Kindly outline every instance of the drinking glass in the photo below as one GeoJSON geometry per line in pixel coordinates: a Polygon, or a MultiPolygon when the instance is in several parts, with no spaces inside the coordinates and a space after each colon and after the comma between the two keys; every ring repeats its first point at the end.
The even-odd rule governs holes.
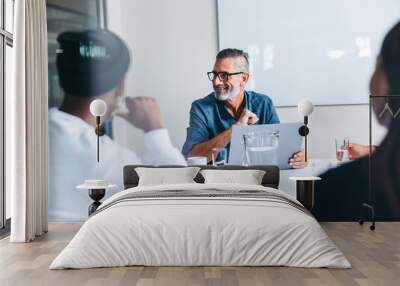
{"type": "Polygon", "coordinates": [[[336,140],[335,138],[336,154],[336,160],[339,162],[344,162],[349,160],[349,150],[348,152],[349,146],[349,139],[347,138],[337,138],[336,140]]]}
{"type": "Polygon", "coordinates": [[[248,133],[243,135],[244,151],[244,158],[243,165],[251,166],[252,165],[277,165],[278,163],[279,132],[265,131],[263,132],[256,132],[248,133]]]}
{"type": "Polygon", "coordinates": [[[207,165],[207,157],[203,156],[194,156],[192,157],[188,157],[187,160],[187,165],[189,166],[206,165],[207,165]]]}
{"type": "Polygon", "coordinates": [[[227,150],[224,148],[213,148],[212,151],[212,162],[213,166],[218,166],[225,165],[227,161],[227,150]]]}

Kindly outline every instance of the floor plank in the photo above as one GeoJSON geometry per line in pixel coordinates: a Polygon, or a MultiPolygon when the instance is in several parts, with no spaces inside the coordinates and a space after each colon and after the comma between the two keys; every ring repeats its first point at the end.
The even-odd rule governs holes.
{"type": "Polygon", "coordinates": [[[25,244],[10,244],[8,238],[0,240],[0,285],[4,286],[31,285],[82,285],[86,286],[95,285],[175,286],[186,285],[205,286],[226,285],[233,286],[300,285],[309,286],[330,285],[363,286],[398,285],[398,273],[400,273],[400,222],[378,223],[375,231],[370,231],[368,225],[360,226],[356,223],[322,223],[323,227],[330,237],[344,253],[352,264],[353,269],[315,269],[280,267],[128,267],[76,270],[64,270],[50,271],[48,267],[57,254],[64,248],[81,226],[81,223],[49,223],[49,233],[31,243],[25,244]]]}

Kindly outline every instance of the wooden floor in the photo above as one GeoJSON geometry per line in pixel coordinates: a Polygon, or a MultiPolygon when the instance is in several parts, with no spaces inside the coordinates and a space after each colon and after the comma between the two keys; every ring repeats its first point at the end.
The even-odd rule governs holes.
{"type": "Polygon", "coordinates": [[[36,241],[28,244],[10,244],[7,238],[0,241],[0,286],[35,285],[138,285],[142,286],[159,285],[175,286],[180,285],[291,285],[366,285],[400,285],[400,223],[377,223],[377,229],[373,232],[368,229],[368,225],[360,226],[356,223],[327,223],[321,224],[352,264],[353,268],[348,270],[330,269],[312,269],[281,267],[133,267],[90,269],[84,270],[48,270],[49,265],[54,258],[59,253],[80,227],[80,223],[51,223],[49,233],[36,241]]]}

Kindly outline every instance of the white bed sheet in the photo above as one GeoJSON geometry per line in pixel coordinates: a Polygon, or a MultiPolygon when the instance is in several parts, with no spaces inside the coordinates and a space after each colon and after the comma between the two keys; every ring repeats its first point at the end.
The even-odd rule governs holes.
{"type": "MultiPolygon", "coordinates": [[[[155,266],[276,266],[351,268],[348,261],[312,216],[290,205],[260,199],[232,198],[166,198],[141,200],[124,201],[105,209],[87,220],[72,240],[51,264],[50,269],[104,267],[136,265],[155,266]]],[[[105,201],[100,208],[131,192],[174,190],[202,190],[209,188],[221,190],[264,190],[295,201],[292,197],[279,190],[260,186],[231,184],[180,184],[178,185],[150,186],[136,187],[116,194],[105,201]]]]}

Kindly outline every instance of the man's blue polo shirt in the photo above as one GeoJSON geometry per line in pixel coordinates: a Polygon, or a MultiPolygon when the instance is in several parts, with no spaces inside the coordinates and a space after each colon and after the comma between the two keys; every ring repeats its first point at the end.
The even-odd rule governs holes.
{"type": "MultiPolygon", "coordinates": [[[[182,149],[182,152],[186,157],[196,144],[206,141],[215,137],[234,124],[239,119],[232,116],[227,110],[223,101],[220,101],[215,98],[215,93],[213,92],[207,96],[193,102],[191,108],[189,126],[187,129],[187,135],[186,140],[182,149]]],[[[279,119],[272,101],[268,96],[251,91],[244,91],[244,103],[246,108],[258,116],[259,120],[256,124],[270,124],[279,123],[279,119]]],[[[229,154],[230,143],[226,147],[229,154]]]]}

